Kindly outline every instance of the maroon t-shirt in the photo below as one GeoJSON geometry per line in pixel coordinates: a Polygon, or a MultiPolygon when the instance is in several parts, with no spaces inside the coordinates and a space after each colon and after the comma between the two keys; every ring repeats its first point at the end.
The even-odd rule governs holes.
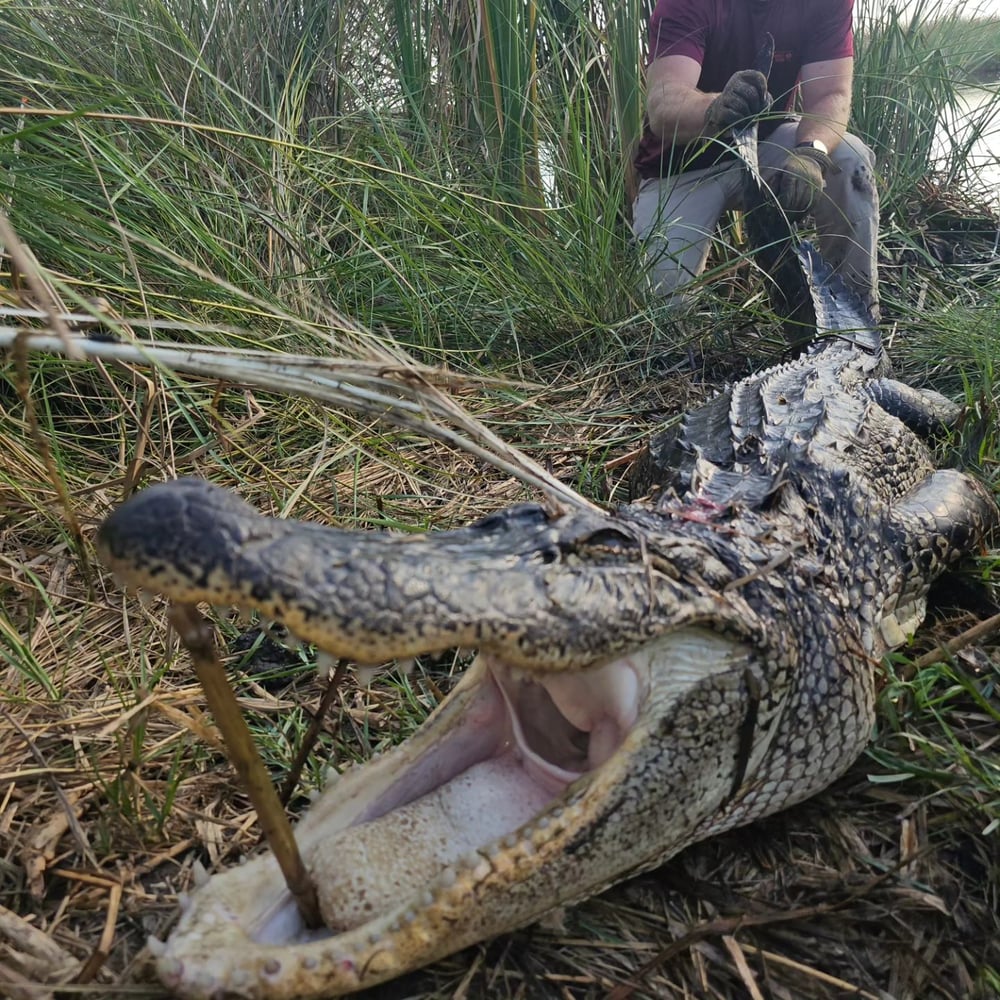
{"type": "MultiPolygon", "coordinates": [[[[648,61],[667,55],[685,55],[702,65],[697,87],[704,92],[720,92],[734,72],[752,67],[768,32],[775,38],[775,53],[768,84],[775,110],[789,109],[794,101],[796,86],[802,65],[853,56],[852,0],[658,0],[651,18],[648,61]]],[[[687,146],[664,143],[651,132],[647,119],[635,159],[636,170],[643,179],[706,167],[729,155],[720,143],[706,144],[701,138],[687,146]]],[[[777,126],[778,120],[761,123],[761,135],[777,126]]]]}

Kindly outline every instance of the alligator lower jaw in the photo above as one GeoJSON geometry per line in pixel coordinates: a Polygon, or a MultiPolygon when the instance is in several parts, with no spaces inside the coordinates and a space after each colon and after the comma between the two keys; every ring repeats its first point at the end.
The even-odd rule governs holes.
{"type": "Polygon", "coordinates": [[[280,998],[340,995],[388,979],[487,937],[527,924],[548,910],[597,890],[612,879],[546,889],[523,884],[537,878],[550,851],[559,851],[601,813],[601,804],[629,771],[630,745],[641,738],[653,660],[676,659],[681,687],[700,674],[682,667],[686,657],[698,662],[718,657],[721,637],[700,629],[685,629],[615,662],[578,671],[538,674],[516,672],[481,654],[457,687],[416,734],[393,751],[340,777],[317,799],[295,831],[300,850],[316,884],[326,929],[306,931],[270,854],[207,879],[183,904],[183,915],[167,943],[151,941],[162,980],[181,996],[280,998]],[[529,896],[502,913],[504,896],[529,896]]]}

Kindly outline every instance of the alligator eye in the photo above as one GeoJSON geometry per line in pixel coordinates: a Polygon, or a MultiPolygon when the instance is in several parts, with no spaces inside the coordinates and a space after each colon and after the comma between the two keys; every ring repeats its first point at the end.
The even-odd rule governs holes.
{"type": "Polygon", "coordinates": [[[631,547],[633,540],[626,532],[613,528],[601,528],[579,540],[579,544],[616,550],[631,547]]]}

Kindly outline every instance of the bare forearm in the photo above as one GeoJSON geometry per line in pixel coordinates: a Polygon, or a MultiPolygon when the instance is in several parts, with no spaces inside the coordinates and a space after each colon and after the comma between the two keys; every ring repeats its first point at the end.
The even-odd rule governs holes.
{"type": "Polygon", "coordinates": [[[797,142],[820,140],[831,152],[839,144],[846,130],[850,113],[853,72],[853,59],[842,59],[812,64],[803,67],[801,85],[803,115],[797,130],[797,142]]]}
{"type": "Polygon", "coordinates": [[[832,94],[814,104],[800,121],[796,133],[796,141],[800,143],[818,139],[831,151],[835,149],[842,139],[846,130],[850,107],[850,98],[840,94],[832,94]]]}
{"type": "Polygon", "coordinates": [[[704,131],[706,109],[718,95],[700,91],[695,88],[682,90],[664,82],[648,94],[648,113],[651,131],[666,143],[684,144],[702,135],[704,131]]]}
{"type": "Polygon", "coordinates": [[[647,69],[647,113],[651,130],[666,144],[684,144],[703,134],[706,109],[717,95],[700,91],[696,86],[700,73],[699,63],[684,56],[668,56],[654,61],[647,69]]]}

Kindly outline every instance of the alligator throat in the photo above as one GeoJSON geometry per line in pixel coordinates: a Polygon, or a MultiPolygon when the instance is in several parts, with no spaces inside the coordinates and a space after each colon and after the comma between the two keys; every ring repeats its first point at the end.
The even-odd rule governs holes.
{"type": "MultiPolygon", "coordinates": [[[[302,853],[316,884],[326,929],[340,934],[390,912],[402,899],[415,897],[453,864],[497,845],[552,806],[575,780],[611,758],[638,717],[641,683],[632,664],[617,661],[572,675],[555,674],[532,676],[482,655],[471,673],[481,676],[460,723],[412,761],[385,790],[368,802],[349,826],[308,842],[302,853]]],[[[288,905],[266,914],[250,933],[259,943],[278,944],[317,937],[306,931],[288,905]]],[[[337,783],[327,794],[337,797],[337,783]]]]}

